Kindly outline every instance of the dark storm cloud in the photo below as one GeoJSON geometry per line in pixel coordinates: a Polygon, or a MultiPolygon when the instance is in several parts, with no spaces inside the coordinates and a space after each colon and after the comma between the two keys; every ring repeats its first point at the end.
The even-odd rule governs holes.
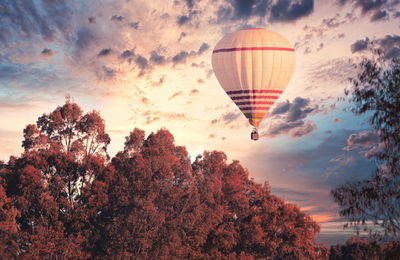
{"type": "Polygon", "coordinates": [[[371,21],[375,21],[382,20],[388,17],[389,14],[388,13],[386,10],[379,10],[371,17],[371,21]]]}
{"type": "Polygon", "coordinates": [[[104,56],[108,56],[111,52],[111,48],[106,48],[108,49],[103,49],[98,53],[98,57],[104,56]]]}
{"type": "Polygon", "coordinates": [[[369,41],[367,37],[365,40],[359,40],[355,42],[350,46],[352,54],[353,53],[363,51],[367,49],[369,44],[369,41]]]}
{"type": "Polygon", "coordinates": [[[58,31],[65,36],[68,32],[71,14],[71,10],[68,4],[70,2],[61,0],[57,1],[30,1],[16,0],[14,1],[0,1],[0,40],[3,44],[7,45],[18,37],[29,38],[35,35],[39,35],[46,40],[54,40],[58,31]]]}
{"type": "Polygon", "coordinates": [[[150,60],[152,63],[160,65],[164,64],[166,61],[166,60],[165,56],[159,55],[156,51],[152,51],[151,53],[150,60]]]}
{"type": "Polygon", "coordinates": [[[310,106],[310,100],[305,98],[297,97],[291,102],[288,101],[284,102],[278,103],[270,115],[276,123],[270,126],[268,130],[262,134],[262,136],[269,137],[274,137],[285,134],[292,138],[299,138],[307,135],[316,129],[317,129],[316,125],[310,120],[304,120],[309,114],[316,111],[318,107],[316,106],[310,106]]]}
{"type": "Polygon", "coordinates": [[[284,0],[280,0],[272,6],[271,11],[270,21],[293,21],[304,16],[311,14],[313,10],[314,4],[313,0],[304,0],[296,1],[284,0]]]}

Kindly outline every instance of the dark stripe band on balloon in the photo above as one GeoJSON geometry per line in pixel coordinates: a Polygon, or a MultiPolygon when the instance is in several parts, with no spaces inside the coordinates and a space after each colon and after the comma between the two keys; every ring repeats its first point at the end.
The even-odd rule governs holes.
{"type": "Polygon", "coordinates": [[[241,47],[237,48],[232,48],[218,49],[213,51],[213,53],[227,52],[240,51],[259,50],[278,51],[287,51],[294,52],[294,50],[293,48],[281,47],[241,47]]]}
{"type": "Polygon", "coordinates": [[[253,110],[251,111],[256,110],[267,110],[265,111],[269,110],[270,107],[268,106],[266,107],[241,107],[240,110],[253,110]]]}
{"type": "Polygon", "coordinates": [[[237,96],[231,97],[232,100],[236,100],[249,99],[249,100],[256,99],[277,99],[280,97],[278,96],[266,96],[256,95],[252,95],[250,96],[237,96]]]}
{"type": "Polygon", "coordinates": [[[236,102],[234,103],[238,106],[243,105],[254,105],[265,104],[272,105],[275,103],[271,101],[246,101],[244,102],[236,102]]]}
{"type": "Polygon", "coordinates": [[[235,90],[233,91],[229,91],[225,92],[229,95],[234,94],[240,94],[257,93],[273,93],[280,94],[284,92],[280,90],[235,90]]]}

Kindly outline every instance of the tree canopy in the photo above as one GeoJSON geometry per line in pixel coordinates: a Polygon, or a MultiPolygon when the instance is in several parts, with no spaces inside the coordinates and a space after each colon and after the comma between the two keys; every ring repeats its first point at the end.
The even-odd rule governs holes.
{"type": "Polygon", "coordinates": [[[105,130],[104,121],[96,110],[84,114],[78,104],[68,101],[50,113],[42,115],[35,124],[28,125],[24,130],[24,153],[18,157],[10,157],[9,162],[0,164],[0,258],[84,258],[104,259],[115,258],[157,259],[161,258],[226,259],[238,258],[243,259],[267,258],[280,259],[322,259],[327,257],[327,248],[314,241],[320,227],[296,206],[285,202],[271,193],[267,184],[259,184],[249,178],[247,170],[242,167],[238,161],[228,162],[225,153],[216,151],[206,151],[191,162],[185,147],[175,145],[173,136],[168,130],[162,129],[145,137],[144,131],[136,128],[127,136],[124,148],[112,158],[108,156],[107,149],[110,139],[105,130]]]}

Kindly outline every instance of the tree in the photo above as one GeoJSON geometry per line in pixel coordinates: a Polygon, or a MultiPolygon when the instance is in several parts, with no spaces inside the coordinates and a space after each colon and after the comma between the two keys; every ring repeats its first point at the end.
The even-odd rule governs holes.
{"type": "Polygon", "coordinates": [[[340,215],[348,218],[351,224],[358,228],[368,221],[372,221],[373,225],[371,231],[378,235],[398,236],[400,229],[400,119],[400,60],[396,59],[386,63],[381,57],[375,60],[365,58],[360,65],[361,71],[356,79],[352,79],[353,88],[345,93],[350,94],[350,100],[354,103],[353,112],[358,115],[363,114],[370,115],[369,122],[379,136],[384,149],[375,156],[379,166],[371,178],[346,184],[332,191],[333,198],[340,206],[340,215]],[[381,227],[375,230],[376,226],[381,227]]]}
{"type": "Polygon", "coordinates": [[[363,259],[376,260],[383,259],[387,258],[383,258],[382,249],[380,245],[374,241],[370,243],[368,240],[364,239],[350,238],[346,243],[333,246],[331,246],[329,260],[342,260],[363,259]]]}
{"type": "Polygon", "coordinates": [[[313,241],[320,227],[296,206],[288,203],[271,194],[268,184],[259,184],[250,179],[247,172],[238,161],[228,163],[225,153],[215,151],[205,152],[192,162],[185,147],[175,145],[173,136],[166,128],[146,136],[143,130],[135,128],[126,138],[125,147],[110,160],[105,150],[110,140],[105,131],[104,121],[96,111],[84,114],[78,105],[67,100],[64,105],[55,109],[52,113],[41,116],[35,124],[29,125],[24,129],[23,154],[19,157],[11,157],[7,164],[0,164],[0,240],[4,258],[37,258],[52,259],[56,258],[103,259],[113,258],[122,259],[183,259],[253,259],[262,258],[285,259],[327,259],[327,248],[313,241]]]}
{"type": "MultiPolygon", "coordinates": [[[[4,188],[5,183],[4,179],[0,176],[0,258],[5,259],[13,258],[17,257],[18,253],[18,247],[15,241],[15,237],[17,232],[18,227],[16,222],[16,218],[19,212],[13,205],[13,201],[7,196],[5,186],[4,188]]],[[[0,172],[3,172],[5,165],[0,160],[0,172]]]]}

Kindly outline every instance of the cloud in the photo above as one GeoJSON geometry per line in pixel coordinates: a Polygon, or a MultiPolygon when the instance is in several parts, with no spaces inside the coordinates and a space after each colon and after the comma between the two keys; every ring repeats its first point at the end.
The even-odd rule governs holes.
{"type": "Polygon", "coordinates": [[[221,123],[224,125],[228,125],[236,121],[242,116],[242,114],[241,112],[233,111],[229,111],[231,112],[226,112],[223,114],[218,118],[214,119],[210,121],[210,124],[213,125],[220,123],[221,123]]]}
{"type": "Polygon", "coordinates": [[[184,16],[179,16],[177,20],[177,24],[180,26],[188,22],[190,19],[188,16],[182,15],[184,16]]]}
{"type": "Polygon", "coordinates": [[[54,53],[51,49],[45,48],[44,48],[41,53],[41,55],[48,57],[50,57],[54,55],[54,53]]]}
{"type": "Polygon", "coordinates": [[[349,136],[347,140],[347,145],[342,149],[345,151],[357,150],[361,150],[361,152],[364,156],[366,159],[370,159],[380,154],[383,150],[385,146],[380,141],[379,135],[376,132],[372,131],[364,131],[357,133],[353,133],[349,136]]]}
{"type": "Polygon", "coordinates": [[[363,13],[366,13],[370,11],[378,9],[384,5],[386,2],[387,4],[387,0],[357,0],[352,2],[355,2],[355,5],[361,7],[363,13]]]}
{"type": "Polygon", "coordinates": [[[385,10],[379,10],[371,17],[371,21],[375,21],[382,20],[389,17],[387,16],[389,15],[387,11],[385,10]]]}
{"type": "MultiPolygon", "coordinates": [[[[231,21],[243,20],[246,21],[254,17],[263,19],[266,18],[271,22],[292,22],[300,18],[308,15],[312,13],[314,4],[314,0],[279,0],[275,1],[269,0],[226,0],[224,4],[219,6],[216,12],[216,23],[225,23],[231,21]]],[[[244,27],[248,27],[245,24],[244,27]]]]}
{"type": "Polygon", "coordinates": [[[309,106],[310,102],[310,100],[305,98],[297,97],[296,97],[291,104],[289,101],[278,103],[274,110],[271,113],[272,116],[286,114],[287,121],[291,122],[303,119],[310,113],[316,110],[317,107],[311,107],[309,106]]]}
{"type": "Polygon", "coordinates": [[[196,89],[192,89],[190,92],[190,95],[193,95],[198,93],[200,91],[196,89]]]}
{"type": "Polygon", "coordinates": [[[75,46],[77,54],[76,56],[80,56],[80,52],[87,49],[91,43],[95,41],[96,37],[91,29],[83,27],[84,28],[81,28],[77,31],[75,41],[75,46]]]}
{"type": "Polygon", "coordinates": [[[228,124],[234,121],[240,117],[241,115],[241,113],[239,112],[227,112],[222,115],[221,120],[226,124],[228,124]]]}
{"type": "Polygon", "coordinates": [[[284,135],[284,134],[292,138],[299,138],[305,136],[309,134],[313,131],[317,129],[316,125],[311,121],[309,120],[304,121],[302,120],[297,120],[299,121],[294,121],[282,122],[279,124],[274,124],[265,132],[260,135],[264,137],[268,137],[272,138],[280,135],[284,135]]]}
{"type": "Polygon", "coordinates": [[[389,2],[388,0],[338,0],[339,4],[343,5],[349,2],[353,3],[354,6],[360,8],[361,8],[363,14],[365,14],[371,11],[379,9],[389,2]]]}
{"type": "Polygon", "coordinates": [[[135,62],[139,67],[142,71],[148,68],[149,68],[149,64],[148,60],[144,57],[140,55],[137,55],[135,59],[135,62]]]}
{"type": "Polygon", "coordinates": [[[181,91],[180,91],[173,93],[173,94],[170,98],[169,96],[169,100],[170,100],[178,96],[184,95],[183,94],[183,92],[181,91]]]}
{"type": "Polygon", "coordinates": [[[270,21],[293,21],[304,16],[306,16],[312,13],[314,6],[314,0],[303,0],[295,1],[283,0],[279,0],[271,7],[271,12],[270,21]]]}
{"type": "Polygon", "coordinates": [[[120,15],[113,15],[111,18],[111,20],[120,22],[124,20],[124,17],[120,15]]]}
{"type": "Polygon", "coordinates": [[[359,133],[354,133],[349,136],[347,140],[347,146],[342,149],[348,151],[357,148],[362,148],[369,147],[378,143],[379,141],[379,137],[377,133],[376,132],[368,131],[363,131],[359,133]]]}
{"type": "Polygon", "coordinates": [[[147,110],[149,111],[144,111],[142,114],[143,117],[145,117],[145,124],[149,124],[154,122],[157,121],[169,121],[173,120],[182,121],[182,120],[186,121],[191,119],[187,117],[185,113],[168,112],[160,111],[151,111],[147,110]]]}
{"type": "Polygon", "coordinates": [[[376,42],[383,51],[386,59],[390,59],[400,57],[400,35],[387,35],[384,37],[376,40],[373,42],[376,42]]]}
{"type": "Polygon", "coordinates": [[[359,40],[352,44],[351,47],[352,53],[353,53],[366,50],[370,48],[376,48],[380,49],[383,53],[383,58],[385,59],[389,59],[396,58],[400,57],[400,35],[394,35],[387,35],[382,38],[378,38],[371,41],[367,38],[364,40],[359,40]]]}
{"type": "Polygon", "coordinates": [[[165,56],[160,55],[155,51],[153,51],[151,52],[150,61],[155,64],[161,65],[166,63],[166,59],[165,56]]]}
{"type": "Polygon", "coordinates": [[[174,64],[185,63],[186,61],[186,59],[189,55],[189,53],[185,51],[180,51],[179,53],[172,57],[172,61],[174,64]]]}
{"type": "Polygon", "coordinates": [[[103,80],[105,81],[114,79],[116,75],[116,71],[113,69],[104,65],[103,65],[96,71],[96,75],[99,80],[103,80]]]}
{"type": "Polygon", "coordinates": [[[199,55],[208,50],[210,46],[206,43],[204,41],[197,52],[198,55],[199,53],[199,55]]]}
{"type": "Polygon", "coordinates": [[[135,56],[135,53],[133,51],[129,50],[125,50],[125,51],[121,53],[120,57],[123,59],[127,59],[131,58],[135,56]]]}
{"type": "Polygon", "coordinates": [[[304,120],[308,115],[314,112],[318,109],[318,106],[310,106],[310,100],[304,98],[296,97],[291,104],[289,101],[278,103],[274,109],[270,114],[271,120],[273,123],[265,132],[261,133],[261,136],[273,138],[274,137],[285,134],[292,138],[299,138],[307,135],[317,129],[317,127],[312,121],[308,120],[304,120]]]}
{"type": "Polygon", "coordinates": [[[0,20],[0,41],[7,46],[8,45],[19,37],[30,38],[34,37],[36,35],[40,35],[42,39],[49,41],[54,40],[58,32],[66,36],[69,25],[72,11],[67,1],[60,0],[56,2],[52,1],[9,1],[0,3],[0,7],[3,11],[0,20]]]}
{"type": "Polygon", "coordinates": [[[186,15],[182,15],[178,16],[177,20],[176,22],[178,26],[181,26],[187,24],[194,19],[194,18],[198,13],[198,11],[194,10],[192,11],[191,11],[186,15]]]}
{"type": "Polygon", "coordinates": [[[132,28],[137,30],[138,29],[139,29],[140,22],[131,22],[127,24],[132,28]]]}
{"type": "Polygon", "coordinates": [[[355,42],[350,46],[352,54],[353,53],[362,51],[367,50],[369,43],[369,41],[367,37],[365,40],[358,40],[355,42]]]}
{"type": "Polygon", "coordinates": [[[103,49],[98,53],[98,57],[107,56],[111,53],[111,48],[106,48],[108,49],[103,49]]]}

